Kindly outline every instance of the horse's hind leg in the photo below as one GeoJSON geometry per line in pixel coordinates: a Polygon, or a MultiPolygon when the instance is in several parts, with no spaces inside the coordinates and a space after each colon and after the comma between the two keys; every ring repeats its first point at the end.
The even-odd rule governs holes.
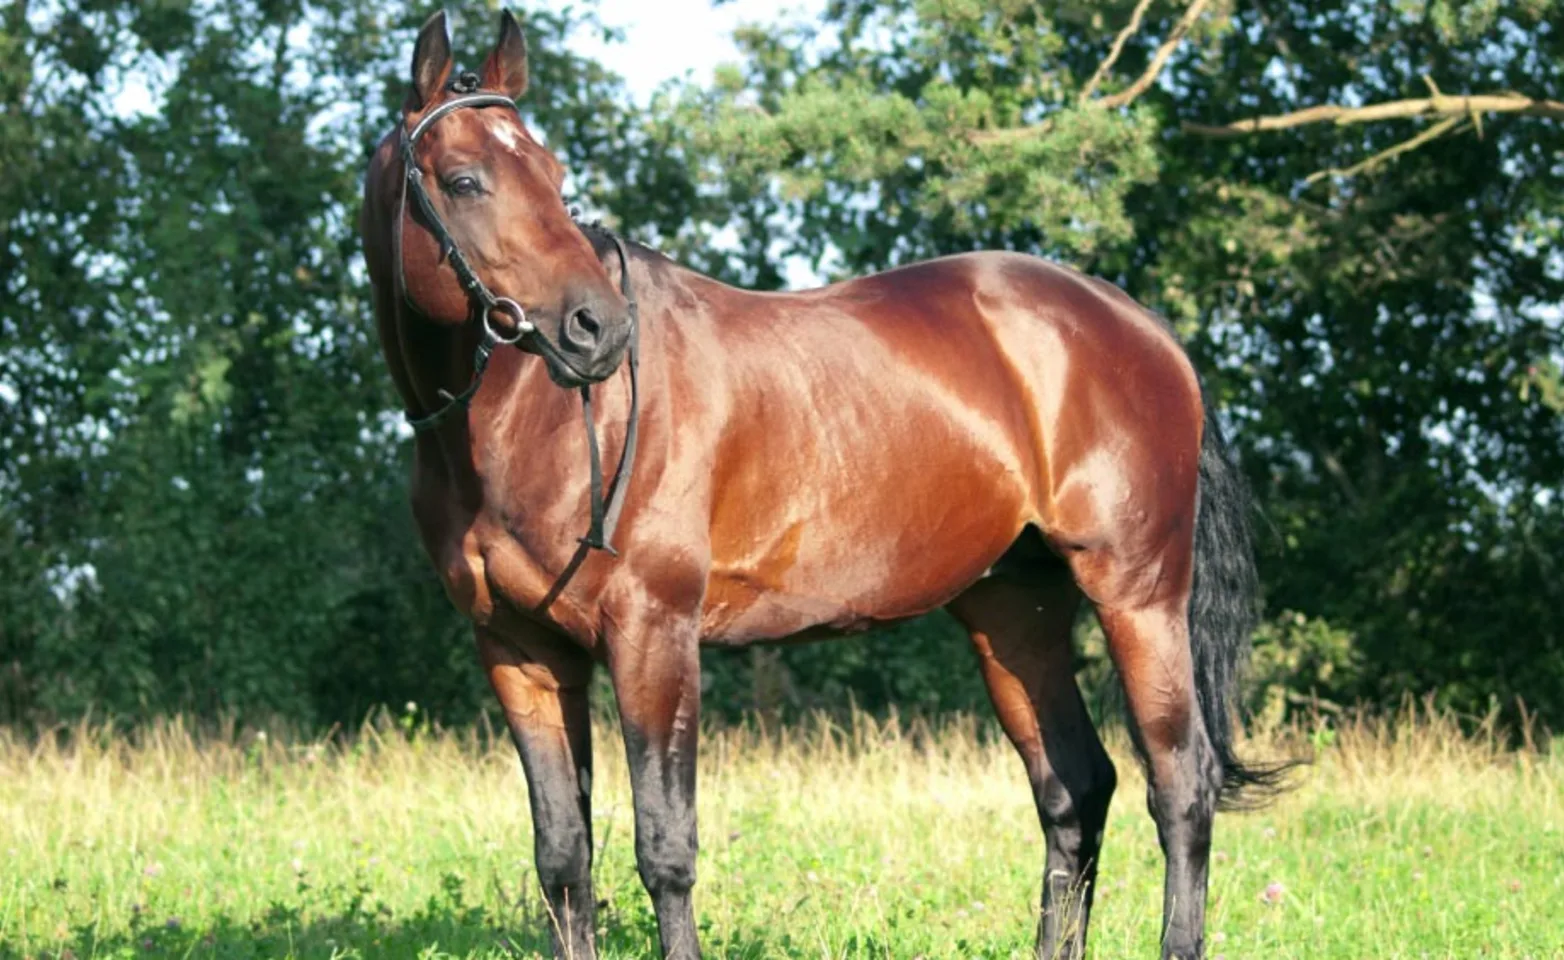
{"type": "Polygon", "coordinates": [[[1097,736],[1074,679],[1071,628],[1081,595],[1064,564],[1050,560],[1020,575],[995,575],[972,586],[950,605],[951,612],[969,629],[1000,722],[1026,765],[1047,846],[1037,944],[1037,956],[1049,960],[1082,956],[1103,831],[1115,781],[1115,770],[1097,736]]]}
{"type": "Polygon", "coordinates": [[[1124,687],[1137,738],[1148,767],[1148,803],[1166,860],[1162,956],[1192,960],[1202,955],[1208,860],[1213,818],[1223,776],[1207,736],[1196,691],[1185,603],[1166,600],[1128,608],[1099,603],[1099,615],[1124,687]]]}

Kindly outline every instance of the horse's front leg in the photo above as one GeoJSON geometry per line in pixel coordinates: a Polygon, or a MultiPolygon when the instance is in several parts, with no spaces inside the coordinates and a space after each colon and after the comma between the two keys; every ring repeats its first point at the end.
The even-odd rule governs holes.
{"type": "Polygon", "coordinates": [[[625,737],[635,810],[637,859],[640,876],[654,903],[664,958],[690,960],[700,957],[691,893],[696,877],[697,832],[696,817],[696,770],[699,712],[699,657],[694,624],[660,625],[621,632],[611,640],[608,657],[625,737]]]}
{"type": "Polygon", "coordinates": [[[555,956],[564,960],[592,960],[596,957],[590,802],[592,763],[588,689],[593,663],[585,653],[564,640],[528,627],[523,636],[501,638],[481,627],[476,631],[480,656],[490,682],[501,703],[525,770],[533,818],[536,868],[550,915],[549,922],[555,956]]]}

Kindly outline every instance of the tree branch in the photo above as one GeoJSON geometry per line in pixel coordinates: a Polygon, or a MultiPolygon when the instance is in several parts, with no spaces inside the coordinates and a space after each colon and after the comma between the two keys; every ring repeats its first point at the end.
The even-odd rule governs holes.
{"type": "Polygon", "coordinates": [[[1354,177],[1367,172],[1397,157],[1439,137],[1466,123],[1466,117],[1454,116],[1443,120],[1412,137],[1347,168],[1331,168],[1318,171],[1305,178],[1305,184],[1310,185],[1329,177],[1354,177]]]}
{"type": "MultiPolygon", "coordinates": [[[[1128,105],[1153,84],[1176,49],[1210,0],[1194,0],[1156,51],[1144,72],[1127,88],[1110,96],[1093,99],[1088,99],[1115,63],[1129,37],[1138,29],[1142,16],[1153,0],[1141,0],[1133,12],[1131,21],[1117,36],[1110,52],[1087,83],[1077,101],[1079,106],[1107,110],[1128,105]]],[[[1052,119],[1045,119],[1037,123],[1025,126],[973,131],[967,134],[967,141],[978,146],[1014,142],[1045,134],[1052,126],[1052,119]]]]}
{"type": "Polygon", "coordinates": [[[1078,103],[1085,104],[1108,75],[1121,53],[1128,39],[1138,31],[1145,13],[1154,0],[1140,0],[1133,11],[1130,21],[1117,35],[1108,54],[1082,89],[1078,97],[1078,103]]]}
{"type": "Polygon", "coordinates": [[[1009,143],[1029,139],[1047,132],[1053,127],[1052,117],[1031,125],[971,131],[967,135],[967,141],[977,146],[985,146],[1000,143],[1009,143]]]}
{"type": "Polygon", "coordinates": [[[1317,444],[1315,451],[1326,471],[1336,482],[1340,490],[1352,509],[1361,510],[1363,506],[1363,500],[1351,478],[1336,455],[1321,444],[1317,444]]]}
{"type": "Polygon", "coordinates": [[[1327,122],[1343,125],[1425,116],[1466,118],[1491,113],[1508,113],[1564,119],[1564,102],[1531,98],[1518,93],[1505,92],[1493,94],[1458,96],[1435,95],[1427,98],[1393,101],[1354,108],[1332,105],[1323,105],[1287,114],[1256,117],[1223,125],[1205,125],[1186,122],[1181,126],[1185,133],[1216,138],[1236,138],[1259,132],[1288,129],[1311,124],[1327,122]]]}
{"type": "Polygon", "coordinates": [[[1102,109],[1113,109],[1127,105],[1152,85],[1205,7],[1209,0],[1194,0],[1176,24],[1167,38],[1155,53],[1143,74],[1128,87],[1119,93],[1092,101],[1092,105],[1102,109]]]}

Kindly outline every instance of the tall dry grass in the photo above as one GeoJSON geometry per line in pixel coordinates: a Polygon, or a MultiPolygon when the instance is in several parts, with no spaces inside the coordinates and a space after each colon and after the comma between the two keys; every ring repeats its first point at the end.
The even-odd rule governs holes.
{"type": "MultiPolygon", "coordinates": [[[[434,730],[409,715],[383,716],[355,731],[320,738],[165,720],[122,733],[91,722],[30,737],[0,730],[0,954],[70,950],[77,955],[300,955],[394,955],[431,946],[458,956],[499,956],[542,949],[536,913],[513,908],[530,897],[530,827],[520,766],[508,741],[488,729],[434,730]]],[[[704,731],[701,758],[701,911],[714,956],[1010,956],[1028,942],[1041,863],[1038,829],[1020,764],[990,722],[878,720],[860,713],[765,730],[756,725],[704,731]]],[[[1333,956],[1367,936],[1439,956],[1477,944],[1496,956],[1553,956],[1547,921],[1564,901],[1564,759],[1482,723],[1470,725],[1418,703],[1391,717],[1356,714],[1272,731],[1243,745],[1258,758],[1317,754],[1271,811],[1219,820],[1212,888],[1213,943],[1249,955],[1333,956]],[[1279,904],[1261,895],[1273,886],[1289,892],[1279,904]]],[[[1100,957],[1140,951],[1155,943],[1161,859],[1142,800],[1145,788],[1122,733],[1107,736],[1122,777],[1104,858],[1094,938],[1100,957]]],[[[655,933],[633,866],[630,792],[617,731],[607,717],[596,728],[595,821],[606,956],[639,956],[655,933]]]]}

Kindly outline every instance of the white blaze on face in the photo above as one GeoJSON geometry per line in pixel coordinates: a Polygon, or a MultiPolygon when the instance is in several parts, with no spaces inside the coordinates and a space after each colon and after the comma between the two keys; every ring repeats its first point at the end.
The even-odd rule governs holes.
{"type": "Polygon", "coordinates": [[[517,126],[503,118],[499,118],[489,124],[491,131],[497,140],[508,150],[513,153],[520,153],[522,140],[522,136],[517,126]]]}

